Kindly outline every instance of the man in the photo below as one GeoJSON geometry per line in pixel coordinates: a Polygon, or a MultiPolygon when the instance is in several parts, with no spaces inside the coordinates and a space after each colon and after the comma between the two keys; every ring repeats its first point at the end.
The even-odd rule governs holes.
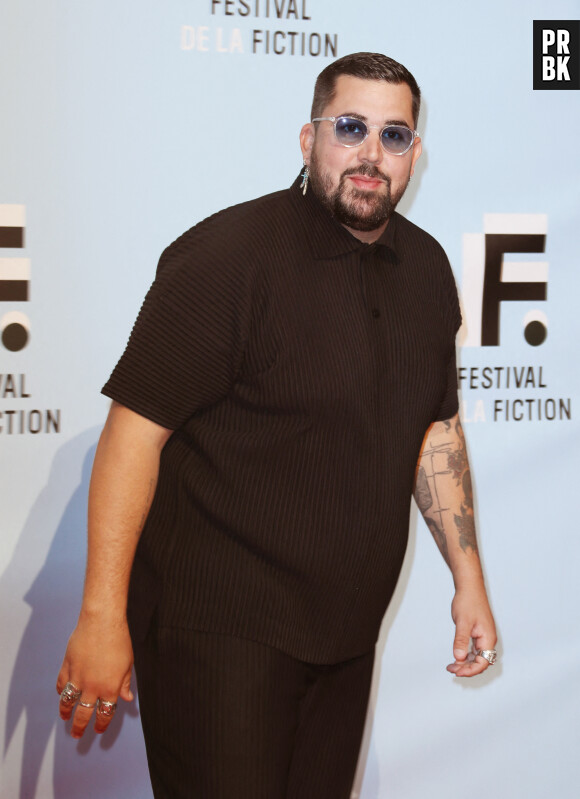
{"type": "Polygon", "coordinates": [[[72,736],[81,736],[96,706],[96,730],[106,730],[119,697],[131,700],[129,684],[134,651],[151,778],[156,797],[339,799],[349,797],[365,720],[376,637],[404,558],[412,492],[454,576],[455,661],[447,669],[460,677],[481,673],[495,658],[496,637],[477,551],[468,463],[458,415],[454,339],[461,320],[449,262],[436,241],[394,212],[422,151],[416,130],[421,95],[413,77],[402,65],[381,55],[361,53],[342,58],[322,71],[316,85],[311,120],[299,136],[305,169],[291,189],[225,210],[192,228],[165,251],[127,348],[103,392],[114,400],[96,455],[89,500],[89,554],[83,606],[58,678],[61,717],[67,720],[74,710],[72,736]]]}

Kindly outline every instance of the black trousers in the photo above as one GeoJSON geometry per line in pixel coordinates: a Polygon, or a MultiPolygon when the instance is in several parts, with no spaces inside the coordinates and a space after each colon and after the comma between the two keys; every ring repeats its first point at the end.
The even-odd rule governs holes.
{"type": "Polygon", "coordinates": [[[349,799],[364,728],[375,652],[335,665],[314,665],[301,662],[273,648],[243,639],[186,630],[152,627],[144,643],[135,643],[135,662],[143,727],[155,799],[349,799]]]}

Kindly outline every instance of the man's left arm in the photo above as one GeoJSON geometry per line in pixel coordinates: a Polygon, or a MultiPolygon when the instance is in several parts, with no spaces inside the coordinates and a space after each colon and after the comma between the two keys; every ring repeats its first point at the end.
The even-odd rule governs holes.
{"type": "Polygon", "coordinates": [[[473,676],[485,670],[489,664],[483,656],[471,657],[469,645],[472,638],[474,650],[493,650],[497,640],[494,621],[487,597],[478,550],[475,527],[472,486],[464,436],[458,413],[450,419],[433,423],[426,434],[418,465],[414,493],[417,504],[443,556],[451,569],[455,586],[455,593],[452,605],[452,615],[456,628],[453,650],[455,661],[446,668],[457,676],[473,676]]]}

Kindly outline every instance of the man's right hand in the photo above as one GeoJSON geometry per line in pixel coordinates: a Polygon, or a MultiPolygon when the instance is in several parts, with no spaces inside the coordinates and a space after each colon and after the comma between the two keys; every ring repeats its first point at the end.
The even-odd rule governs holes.
{"type": "Polygon", "coordinates": [[[132,647],[126,622],[106,623],[101,620],[81,618],[69,640],[62,666],[57,679],[57,692],[61,695],[68,682],[82,693],[76,704],[62,699],[59,704],[59,712],[62,719],[67,720],[74,714],[71,732],[73,738],[81,738],[96,709],[95,729],[98,734],[104,732],[112,719],[118,698],[128,701],[134,699],[130,687],[133,659],[132,647]]]}

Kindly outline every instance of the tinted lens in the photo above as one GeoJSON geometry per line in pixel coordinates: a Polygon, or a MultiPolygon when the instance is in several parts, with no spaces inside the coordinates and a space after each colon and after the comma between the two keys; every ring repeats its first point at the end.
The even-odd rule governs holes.
{"type": "Polygon", "coordinates": [[[368,132],[367,127],[364,122],[355,118],[341,117],[336,120],[335,127],[336,137],[339,143],[345,146],[356,146],[361,144],[364,140],[368,132]]]}
{"type": "Polygon", "coordinates": [[[384,149],[389,152],[395,154],[401,154],[407,151],[413,142],[413,132],[405,126],[390,125],[384,128],[381,134],[381,139],[384,149]]]}

